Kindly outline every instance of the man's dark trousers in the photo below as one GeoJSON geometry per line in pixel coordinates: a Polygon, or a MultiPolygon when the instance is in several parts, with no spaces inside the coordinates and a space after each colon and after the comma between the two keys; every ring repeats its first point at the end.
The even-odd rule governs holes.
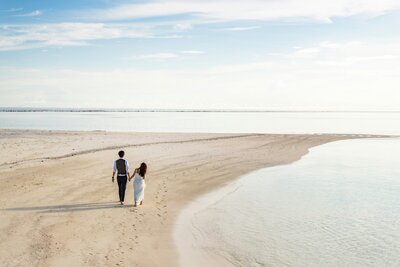
{"type": "Polygon", "coordinates": [[[120,201],[124,201],[125,194],[127,181],[127,175],[119,176],[118,174],[117,179],[119,190],[119,195],[120,201]]]}

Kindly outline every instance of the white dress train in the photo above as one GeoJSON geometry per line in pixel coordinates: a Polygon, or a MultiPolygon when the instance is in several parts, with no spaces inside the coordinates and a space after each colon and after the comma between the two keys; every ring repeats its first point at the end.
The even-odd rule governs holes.
{"type": "Polygon", "coordinates": [[[144,199],[144,190],[146,186],[145,180],[143,178],[140,174],[136,173],[134,177],[134,184],[133,182],[134,189],[134,201],[138,203],[144,199]]]}

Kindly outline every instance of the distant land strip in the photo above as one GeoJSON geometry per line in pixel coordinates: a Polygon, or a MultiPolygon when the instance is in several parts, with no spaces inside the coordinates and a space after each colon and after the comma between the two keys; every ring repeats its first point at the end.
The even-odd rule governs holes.
{"type": "Polygon", "coordinates": [[[166,112],[171,112],[178,113],[176,112],[199,113],[215,113],[219,112],[224,113],[302,113],[312,113],[316,112],[337,113],[396,113],[400,112],[400,111],[382,110],[254,110],[248,109],[244,110],[230,109],[150,109],[140,109],[128,108],[124,109],[112,108],[44,108],[22,107],[0,107],[0,112],[105,112],[130,112],[134,113],[145,112],[153,112],[157,113],[166,112]]]}

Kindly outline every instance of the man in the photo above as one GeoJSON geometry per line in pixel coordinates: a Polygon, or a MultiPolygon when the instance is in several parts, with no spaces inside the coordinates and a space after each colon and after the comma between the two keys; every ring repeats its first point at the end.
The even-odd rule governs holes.
{"type": "Polygon", "coordinates": [[[121,205],[125,204],[124,203],[124,200],[126,188],[127,180],[129,176],[130,178],[129,170],[129,166],[128,162],[124,158],[123,160],[124,155],[124,151],[120,150],[122,151],[117,152],[120,158],[114,162],[112,178],[112,182],[114,183],[114,177],[117,171],[117,181],[119,189],[119,197],[121,205]]]}

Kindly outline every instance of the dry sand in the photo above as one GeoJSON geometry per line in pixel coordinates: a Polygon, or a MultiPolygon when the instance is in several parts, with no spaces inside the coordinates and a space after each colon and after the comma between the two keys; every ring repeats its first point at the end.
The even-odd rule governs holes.
{"type": "Polygon", "coordinates": [[[337,140],[359,137],[347,135],[273,135],[251,134],[243,135],[223,134],[129,133],[90,132],[65,132],[10,130],[0,130],[0,258],[2,266],[177,266],[179,261],[172,237],[174,223],[180,209],[201,194],[224,185],[246,173],[265,167],[293,162],[305,154],[310,147],[337,140]],[[132,183],[127,183],[126,206],[118,205],[117,184],[111,182],[112,165],[120,148],[126,150],[126,157],[132,169],[143,161],[148,164],[147,183],[144,205],[137,208],[132,207],[132,183]]]}

